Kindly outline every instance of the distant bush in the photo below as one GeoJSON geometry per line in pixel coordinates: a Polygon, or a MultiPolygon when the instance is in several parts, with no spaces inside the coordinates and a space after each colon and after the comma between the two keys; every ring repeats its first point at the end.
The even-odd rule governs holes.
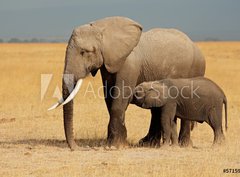
{"type": "Polygon", "coordinates": [[[212,37],[208,37],[207,39],[206,37],[204,41],[220,41],[220,39],[212,37]]]}
{"type": "Polygon", "coordinates": [[[28,41],[31,43],[39,43],[40,41],[40,40],[36,38],[32,38],[32,39],[28,41]]]}
{"type": "Polygon", "coordinates": [[[0,43],[3,43],[5,41],[2,39],[0,39],[0,43]]]}
{"type": "MultiPolygon", "coordinates": [[[[41,39],[42,38],[38,39],[39,38],[26,39],[12,38],[10,39],[6,42],[11,43],[47,43],[45,42],[55,43],[66,42],[66,40],[55,40],[41,39]]],[[[3,39],[2,42],[4,42],[3,39]]],[[[1,44],[1,39],[0,42],[1,44]]]]}
{"type": "Polygon", "coordinates": [[[23,41],[17,38],[10,38],[12,39],[8,40],[8,43],[22,43],[23,41]]]}
{"type": "Polygon", "coordinates": [[[22,40],[18,38],[12,38],[7,42],[10,43],[38,43],[42,42],[42,41],[36,38],[33,38],[29,40],[25,39],[22,40]]]}

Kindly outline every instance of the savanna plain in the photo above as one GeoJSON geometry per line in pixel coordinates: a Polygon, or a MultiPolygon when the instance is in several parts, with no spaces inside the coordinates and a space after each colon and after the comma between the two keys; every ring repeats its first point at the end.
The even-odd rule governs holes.
{"type": "Polygon", "coordinates": [[[79,146],[90,146],[90,151],[70,151],[65,141],[63,126],[62,111],[61,107],[52,111],[46,111],[57,100],[56,96],[61,90],[61,82],[66,44],[0,44],[0,172],[0,176],[56,176],[60,177],[71,176],[127,176],[131,177],[154,176],[236,176],[240,174],[229,174],[223,173],[223,168],[240,169],[240,42],[198,42],[197,44],[205,55],[207,67],[205,75],[217,83],[223,88],[228,99],[228,131],[224,132],[226,139],[224,145],[212,147],[213,135],[212,129],[205,123],[197,125],[191,133],[193,147],[187,148],[174,147],[160,148],[149,148],[137,147],[137,141],[147,133],[150,121],[150,115],[149,111],[130,105],[126,113],[126,125],[128,132],[128,142],[132,145],[119,149],[107,149],[105,140],[107,133],[107,126],[109,118],[103,97],[103,93],[100,72],[94,79],[91,75],[84,80],[83,85],[74,101],[74,124],[76,141],[79,146]],[[86,94],[85,89],[91,90],[86,94]]]}

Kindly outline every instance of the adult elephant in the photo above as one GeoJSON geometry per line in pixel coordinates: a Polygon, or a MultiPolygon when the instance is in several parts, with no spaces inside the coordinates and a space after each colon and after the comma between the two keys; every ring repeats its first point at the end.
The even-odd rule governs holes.
{"type": "MultiPolygon", "coordinates": [[[[100,68],[103,84],[106,90],[105,99],[110,117],[108,128],[108,141],[110,145],[118,145],[125,142],[127,135],[125,124],[125,112],[132,99],[131,91],[135,86],[144,81],[149,81],[158,80],[166,78],[183,78],[188,77],[203,76],[205,72],[205,60],[198,48],[186,35],[179,31],[174,29],[164,29],[158,28],[142,33],[142,27],[136,22],[128,18],[122,17],[109,17],[75,28],[69,40],[66,52],[64,75],[62,82],[62,89],[63,98],[56,104],[52,108],[63,105],[64,126],[66,139],[70,148],[74,150],[77,146],[74,140],[73,123],[73,99],[80,87],[82,80],[90,73],[94,76],[100,68]],[[67,78],[68,74],[73,74],[73,82],[67,78]],[[130,89],[124,89],[127,85],[130,89]],[[110,89],[114,86],[115,89],[110,89]]],[[[151,113],[152,113],[151,122],[148,134],[140,142],[160,143],[160,127],[159,112],[152,108],[151,113]]],[[[190,121],[182,121],[179,137],[180,144],[188,144],[190,140],[190,121]]]]}

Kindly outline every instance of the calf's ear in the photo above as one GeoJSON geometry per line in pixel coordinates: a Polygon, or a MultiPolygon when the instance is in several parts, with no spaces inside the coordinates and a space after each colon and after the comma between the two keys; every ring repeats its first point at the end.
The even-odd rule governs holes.
{"type": "Polygon", "coordinates": [[[152,88],[155,93],[155,96],[156,94],[154,101],[155,99],[155,105],[158,107],[164,106],[167,102],[168,98],[169,100],[168,90],[168,86],[162,83],[154,83],[152,86],[152,88]]]}

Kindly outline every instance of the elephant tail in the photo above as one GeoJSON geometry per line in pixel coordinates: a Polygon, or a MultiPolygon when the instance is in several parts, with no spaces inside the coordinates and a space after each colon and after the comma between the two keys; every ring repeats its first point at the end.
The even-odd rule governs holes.
{"type": "Polygon", "coordinates": [[[198,126],[197,125],[197,122],[195,121],[191,121],[191,131],[193,131],[194,127],[198,126]]]}
{"type": "Polygon", "coordinates": [[[225,130],[227,131],[228,126],[227,125],[227,100],[225,96],[223,100],[225,112],[225,130]]]}

